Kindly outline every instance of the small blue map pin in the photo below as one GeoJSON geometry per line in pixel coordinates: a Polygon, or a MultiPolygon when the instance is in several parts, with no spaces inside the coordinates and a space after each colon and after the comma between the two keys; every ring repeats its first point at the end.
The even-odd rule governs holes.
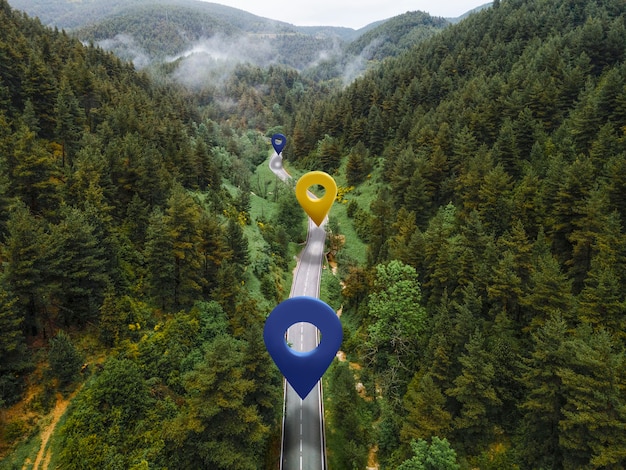
{"type": "Polygon", "coordinates": [[[272,145],[277,154],[280,155],[285,146],[287,141],[286,137],[282,134],[274,134],[271,139],[272,145]]]}
{"type": "Polygon", "coordinates": [[[281,303],[271,312],[266,321],[263,335],[267,350],[281,372],[292,387],[303,400],[321,378],[330,365],[341,345],[343,334],[341,322],[331,307],[322,301],[313,297],[302,296],[291,298],[281,303]],[[299,352],[290,348],[285,338],[285,334],[289,327],[300,322],[311,323],[321,332],[321,339],[317,348],[307,352],[299,352]]]}

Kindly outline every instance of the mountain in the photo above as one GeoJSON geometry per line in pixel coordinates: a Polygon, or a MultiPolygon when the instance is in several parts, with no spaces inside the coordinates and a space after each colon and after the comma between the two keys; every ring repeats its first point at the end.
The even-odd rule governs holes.
{"type": "Polygon", "coordinates": [[[228,23],[242,29],[258,32],[272,30],[283,23],[254,15],[242,10],[218,4],[194,0],[84,0],[80,1],[64,0],[10,0],[12,7],[26,12],[33,17],[38,17],[44,25],[68,29],[73,29],[90,24],[95,24],[109,17],[118,15],[127,11],[146,7],[169,8],[183,8],[192,9],[200,15],[208,15],[222,22],[228,23]]]}
{"type": "Polygon", "coordinates": [[[448,25],[448,21],[441,18],[433,17],[426,13],[419,11],[414,11],[400,15],[374,25],[349,44],[346,48],[346,53],[353,55],[367,54],[369,60],[378,60],[399,55],[448,25]]]}
{"type": "Polygon", "coordinates": [[[446,18],[450,23],[455,24],[466,18],[470,15],[481,11],[492,6],[494,2],[489,2],[491,3],[486,3],[471,10],[458,17],[450,18],[446,18]]]}
{"type": "Polygon", "coordinates": [[[49,2],[44,0],[34,2],[14,0],[14,6],[40,18],[43,23],[70,29],[75,36],[86,42],[94,42],[141,67],[151,63],[197,51],[199,43],[212,39],[215,47],[211,52],[218,56],[218,49],[227,49],[221,56],[233,55],[237,57],[242,55],[254,63],[279,63],[301,69],[315,60],[319,51],[332,48],[338,37],[331,33],[323,34],[304,34],[289,24],[256,16],[241,10],[216,4],[191,0],[120,0],[114,1],[94,0],[83,2],[49,2]],[[230,47],[221,47],[228,42],[230,47]]]}
{"type": "Polygon", "coordinates": [[[247,62],[260,65],[282,64],[301,70],[314,68],[310,75],[329,78],[344,75],[344,68],[352,68],[357,74],[371,60],[379,60],[388,55],[396,55],[444,26],[446,22],[419,12],[405,14],[392,19],[379,21],[358,30],[336,27],[300,27],[250,14],[241,10],[217,4],[190,0],[91,0],[80,2],[41,0],[13,0],[12,4],[34,16],[38,16],[43,23],[60,28],[66,28],[83,41],[97,44],[140,67],[144,67],[154,62],[170,61],[200,53],[211,61],[247,62]],[[323,72],[314,69],[321,64],[323,72]]]}

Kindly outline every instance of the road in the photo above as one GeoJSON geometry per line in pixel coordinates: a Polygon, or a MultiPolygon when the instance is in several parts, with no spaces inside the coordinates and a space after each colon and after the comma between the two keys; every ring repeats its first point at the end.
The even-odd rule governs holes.
{"type": "MultiPolygon", "coordinates": [[[[320,381],[303,401],[289,384],[285,381],[284,407],[281,458],[281,470],[325,470],[326,466],[322,392],[320,381]]],[[[303,296],[319,297],[321,271],[326,233],[323,225],[319,227],[309,219],[307,243],[300,256],[294,275],[290,297],[303,296]]],[[[318,329],[307,323],[296,323],[287,330],[287,340],[296,351],[311,351],[318,345],[318,329]]],[[[291,177],[282,167],[282,157],[274,153],[269,164],[270,168],[281,180],[286,181],[291,177]]]]}

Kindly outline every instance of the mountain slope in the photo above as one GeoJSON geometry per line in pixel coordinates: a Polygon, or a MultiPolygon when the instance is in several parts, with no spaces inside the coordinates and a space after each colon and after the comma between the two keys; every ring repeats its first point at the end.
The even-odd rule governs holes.
{"type": "Polygon", "coordinates": [[[626,407],[626,335],[626,203],[626,50],[626,13],[623,0],[501,0],[371,70],[342,91],[325,99],[302,100],[286,133],[293,140],[284,157],[309,169],[323,169],[356,188],[344,198],[361,237],[369,243],[367,269],[353,269],[346,280],[342,321],[354,322],[353,342],[345,353],[360,358],[374,391],[381,383],[385,404],[378,419],[381,467],[398,468],[406,458],[419,464],[430,446],[445,437],[464,468],[623,468],[626,464],[626,407]],[[415,308],[403,307],[405,299],[416,297],[415,308]],[[368,199],[373,187],[379,189],[375,199],[368,199]]]}
{"type": "MultiPolygon", "coordinates": [[[[265,306],[279,298],[286,256],[273,253],[290,245],[284,237],[270,247],[256,225],[250,224],[250,170],[267,157],[268,143],[255,131],[241,138],[209,119],[202,120],[194,98],[178,86],[158,84],[109,52],[87,45],[61,31],[49,29],[0,2],[0,157],[0,468],[21,468],[50,455],[51,468],[195,468],[219,468],[226,460],[235,468],[254,468],[269,455],[270,438],[278,427],[282,381],[261,343],[265,306]],[[58,396],[70,396],[77,391],[60,426],[45,428],[64,408],[58,396]],[[251,259],[246,231],[255,235],[255,257],[251,259]],[[262,296],[255,272],[268,278],[262,296]],[[47,444],[37,458],[41,428],[47,444]]],[[[267,231],[278,225],[267,222],[267,231]]]]}
{"type": "Polygon", "coordinates": [[[365,32],[346,47],[346,53],[357,56],[365,52],[370,60],[380,60],[398,55],[439,31],[449,24],[445,19],[433,17],[424,12],[416,11],[399,15],[383,22],[365,32]]]}

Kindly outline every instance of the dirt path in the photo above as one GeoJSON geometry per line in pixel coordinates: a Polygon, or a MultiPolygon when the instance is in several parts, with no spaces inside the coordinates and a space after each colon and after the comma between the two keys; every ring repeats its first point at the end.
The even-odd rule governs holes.
{"type": "MultiPolygon", "coordinates": [[[[59,421],[66,411],[71,399],[78,393],[78,389],[71,396],[66,399],[64,399],[60,393],[57,393],[57,401],[53,411],[50,415],[52,419],[46,428],[41,431],[41,442],[39,450],[32,469],[35,470],[47,470],[51,457],[51,453],[47,447],[48,442],[56,427],[59,421]]],[[[24,466],[22,470],[25,470],[26,466],[24,466]]]]}

